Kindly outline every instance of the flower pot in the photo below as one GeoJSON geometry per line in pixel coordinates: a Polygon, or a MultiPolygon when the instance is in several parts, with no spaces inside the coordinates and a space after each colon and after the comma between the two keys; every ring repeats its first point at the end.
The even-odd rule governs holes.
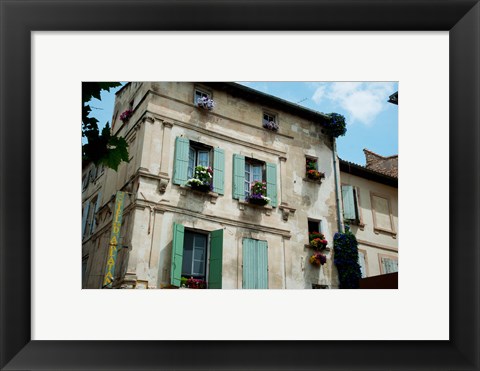
{"type": "Polygon", "coordinates": [[[259,198],[250,198],[249,201],[249,203],[262,206],[266,205],[268,202],[269,201],[259,198]]]}
{"type": "Polygon", "coordinates": [[[198,185],[193,183],[190,185],[191,189],[196,190],[202,192],[208,192],[212,189],[211,188],[210,184],[206,184],[198,185]]]}

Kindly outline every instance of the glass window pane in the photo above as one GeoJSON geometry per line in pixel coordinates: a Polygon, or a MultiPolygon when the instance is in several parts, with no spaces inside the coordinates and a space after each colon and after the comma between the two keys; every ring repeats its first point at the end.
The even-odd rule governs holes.
{"type": "Polygon", "coordinates": [[[187,174],[187,178],[192,178],[194,173],[195,161],[195,151],[194,149],[190,147],[189,152],[189,158],[187,174]]]}
{"type": "Polygon", "coordinates": [[[254,165],[253,168],[253,181],[262,181],[262,167],[259,165],[254,165]]]}
{"type": "Polygon", "coordinates": [[[193,272],[194,275],[204,275],[204,262],[200,261],[194,261],[193,272]]]}
{"type": "Polygon", "coordinates": [[[207,151],[198,151],[198,165],[204,166],[207,167],[209,166],[209,152],[207,151]]]}

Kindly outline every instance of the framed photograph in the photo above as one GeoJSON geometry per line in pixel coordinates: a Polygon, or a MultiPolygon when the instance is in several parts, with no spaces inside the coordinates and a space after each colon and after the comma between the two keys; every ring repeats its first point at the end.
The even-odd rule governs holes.
{"type": "MultiPolygon", "coordinates": [[[[30,369],[296,369],[426,369],[479,370],[479,285],[478,200],[480,65],[480,6],[477,1],[436,1],[426,2],[390,1],[302,2],[286,1],[238,2],[104,1],[20,2],[1,0],[1,150],[0,235],[1,247],[0,368],[7,370],[30,369]],[[402,254],[384,256],[384,269],[411,264],[416,268],[400,277],[396,297],[381,290],[309,290],[305,295],[294,290],[272,290],[256,296],[245,290],[203,290],[81,290],[80,258],[78,251],[80,168],[79,143],[81,81],[230,81],[249,81],[276,81],[284,76],[268,74],[269,65],[285,72],[285,81],[318,81],[318,69],[329,70],[331,81],[391,81],[392,69],[408,68],[411,77],[397,78],[404,103],[399,105],[400,137],[400,173],[410,180],[400,184],[400,197],[407,194],[417,204],[408,209],[400,207],[400,226],[393,227],[388,200],[377,196],[377,230],[386,229],[397,238],[402,254]],[[413,45],[410,56],[394,51],[400,30],[405,43],[413,45]],[[437,73],[439,85],[432,82],[415,91],[409,80],[431,79],[437,73]],[[222,64],[235,74],[212,75],[222,64]],[[362,77],[347,66],[366,65],[362,77]],[[360,38],[369,39],[372,48],[362,49],[360,38]],[[398,302],[397,313],[386,310],[398,302]],[[371,297],[381,303],[373,308],[371,297]],[[408,329],[400,336],[397,330],[402,327],[408,329]],[[265,80],[253,71],[261,70],[265,80]],[[412,289],[417,296],[406,295],[412,289]]],[[[269,131],[283,124],[276,111],[266,110],[263,118],[269,131]]],[[[200,99],[217,99],[213,85],[202,89],[200,99]]],[[[135,281],[136,288],[157,288],[142,277],[135,281]]],[[[200,162],[206,147],[196,146],[200,162]]],[[[376,260],[362,250],[365,261],[376,260]]]]}

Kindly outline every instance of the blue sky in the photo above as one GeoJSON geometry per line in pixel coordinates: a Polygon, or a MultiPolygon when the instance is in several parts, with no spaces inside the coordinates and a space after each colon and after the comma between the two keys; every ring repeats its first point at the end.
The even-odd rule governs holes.
{"type": "MultiPolygon", "coordinates": [[[[345,116],[347,124],[347,132],[345,136],[337,138],[337,146],[339,158],[365,166],[364,147],[383,156],[390,156],[398,153],[398,106],[387,102],[389,96],[398,90],[398,82],[240,82],[241,84],[268,94],[273,95],[313,110],[325,113],[335,112],[345,116]]],[[[91,116],[98,118],[100,127],[112,119],[114,104],[115,94],[119,87],[108,92],[103,91],[101,95],[102,100],[93,99],[90,103],[92,110],[91,116]]]]}

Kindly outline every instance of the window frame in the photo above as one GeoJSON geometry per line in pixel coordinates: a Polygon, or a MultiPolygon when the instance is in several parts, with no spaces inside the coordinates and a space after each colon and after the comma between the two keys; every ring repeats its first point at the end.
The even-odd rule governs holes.
{"type": "Polygon", "coordinates": [[[250,158],[245,157],[245,164],[244,189],[244,195],[246,199],[250,194],[251,187],[255,179],[253,176],[253,171],[249,171],[248,174],[249,174],[249,178],[247,181],[247,165],[250,167],[254,166],[259,167],[260,167],[261,171],[261,178],[263,178],[259,181],[263,182],[266,181],[266,162],[250,158]],[[248,183],[248,192],[245,188],[248,183]]]}
{"type": "Polygon", "coordinates": [[[373,224],[374,232],[377,233],[384,232],[389,234],[393,236],[391,237],[396,237],[397,232],[396,231],[393,218],[393,214],[391,204],[390,197],[386,195],[381,194],[374,192],[370,192],[371,212],[372,212],[373,224]],[[386,229],[378,226],[377,224],[376,211],[374,207],[374,197],[385,199],[387,202],[388,211],[391,229],[386,229]]]}
{"type": "Polygon", "coordinates": [[[208,152],[208,163],[207,168],[209,165],[213,170],[213,147],[207,145],[203,143],[189,140],[189,154],[188,159],[189,157],[187,168],[187,179],[193,178],[196,166],[198,166],[199,162],[199,152],[208,152]],[[191,156],[190,158],[191,151],[194,151],[193,166],[194,167],[190,168],[190,162],[191,156]],[[190,169],[193,171],[190,173],[190,169]]]}
{"type": "Polygon", "coordinates": [[[380,269],[380,272],[383,276],[383,274],[398,273],[399,271],[398,260],[398,256],[391,255],[385,254],[378,254],[379,265],[380,269]],[[392,272],[386,273],[383,266],[382,259],[383,258],[389,259],[391,260],[395,260],[397,263],[397,270],[396,272],[392,272]]]}
{"type": "Polygon", "coordinates": [[[278,115],[272,112],[267,110],[263,110],[262,113],[262,127],[265,122],[265,115],[273,119],[271,120],[267,120],[267,122],[273,121],[274,122],[278,125],[279,125],[278,120],[278,115]]]}
{"type": "Polygon", "coordinates": [[[199,97],[197,97],[197,92],[200,93],[200,97],[205,96],[209,99],[213,99],[213,96],[211,91],[202,88],[196,87],[194,87],[193,96],[194,101],[194,105],[195,107],[199,107],[198,103],[197,101],[199,97]]]}
{"type": "MultiPolygon", "coordinates": [[[[209,261],[210,259],[210,232],[208,232],[191,228],[185,228],[185,233],[183,246],[183,250],[185,253],[185,249],[186,243],[185,244],[186,237],[185,239],[187,233],[195,235],[201,235],[206,237],[205,246],[205,252],[203,264],[204,264],[204,274],[202,279],[200,275],[193,275],[193,273],[188,276],[183,273],[183,267],[185,259],[185,255],[183,255],[182,266],[182,270],[181,277],[189,278],[192,277],[196,279],[201,279],[206,282],[208,288],[209,261]]],[[[195,250],[194,242],[193,238],[191,265],[191,271],[193,271],[194,255],[194,248],[195,250]]]]}
{"type": "MultiPolygon", "coordinates": [[[[361,252],[362,253],[364,257],[365,269],[365,277],[362,276],[361,278],[365,278],[369,277],[369,270],[367,254],[367,250],[363,249],[358,249],[359,253],[361,252]]],[[[359,254],[359,258],[360,260],[360,256],[359,254]]]]}
{"type": "Polygon", "coordinates": [[[308,234],[313,233],[311,232],[316,232],[323,233],[322,228],[323,230],[323,224],[321,219],[309,218],[307,218],[308,234]],[[318,229],[314,231],[310,231],[310,223],[317,223],[318,227],[318,229]]]}

